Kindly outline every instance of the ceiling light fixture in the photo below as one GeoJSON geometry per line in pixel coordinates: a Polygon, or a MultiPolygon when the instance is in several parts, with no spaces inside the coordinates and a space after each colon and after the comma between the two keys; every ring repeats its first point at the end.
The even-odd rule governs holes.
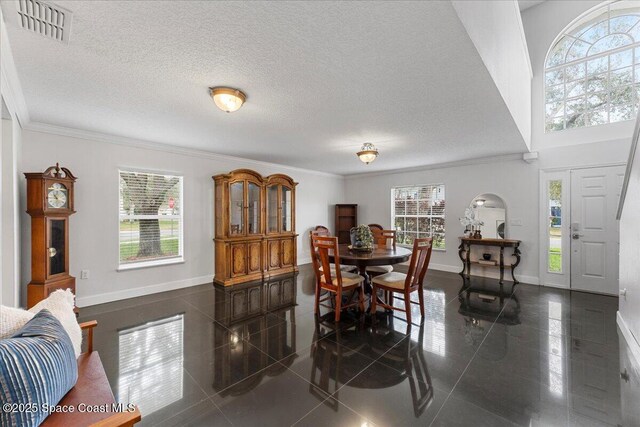
{"type": "Polygon", "coordinates": [[[212,87],[210,90],[210,94],[218,108],[228,113],[238,111],[244,103],[246,99],[246,95],[241,91],[237,89],[226,87],[212,87]]]}
{"type": "Polygon", "coordinates": [[[369,143],[364,143],[360,151],[356,153],[359,158],[363,163],[368,164],[372,162],[376,159],[378,155],[378,151],[373,144],[369,143]]]}
{"type": "Polygon", "coordinates": [[[478,206],[482,206],[484,205],[486,200],[484,199],[477,199],[476,201],[476,205],[478,206]]]}

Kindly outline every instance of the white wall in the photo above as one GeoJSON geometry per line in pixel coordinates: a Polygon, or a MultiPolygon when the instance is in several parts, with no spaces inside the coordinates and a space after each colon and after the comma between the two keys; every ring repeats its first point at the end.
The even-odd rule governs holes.
{"type": "Polygon", "coordinates": [[[474,44],[484,64],[495,83],[517,126],[527,147],[531,148],[531,66],[520,12],[517,1],[459,1],[452,1],[454,9],[474,44]]]}
{"type": "Polygon", "coordinates": [[[547,1],[524,11],[522,17],[533,71],[531,119],[532,131],[532,151],[555,147],[621,139],[629,140],[633,133],[633,121],[620,122],[607,125],[573,129],[557,132],[545,133],[544,128],[544,66],[547,53],[558,34],[582,14],[604,2],[598,1],[574,0],[570,1],[547,1]]]}
{"type": "Polygon", "coordinates": [[[639,349],[640,333],[640,293],[640,215],[640,150],[636,150],[633,166],[630,175],[623,211],[620,222],[620,289],[626,289],[626,297],[621,296],[619,300],[619,311],[624,323],[636,339],[628,344],[635,349],[639,349]]]}
{"type": "MultiPolygon", "coordinates": [[[[213,175],[241,168],[251,168],[262,174],[283,173],[290,175],[299,183],[296,195],[296,228],[300,236],[298,240],[298,263],[309,262],[308,245],[303,243],[304,234],[315,225],[324,224],[333,227],[333,204],[342,202],[344,186],[343,177],[265,164],[179,150],[164,151],[123,145],[35,131],[23,130],[23,159],[22,172],[42,171],[57,162],[71,170],[78,178],[75,187],[75,206],[77,213],[70,218],[70,271],[77,279],[77,302],[79,307],[176,288],[211,282],[214,274],[213,233],[213,175]],[[181,264],[118,272],[118,167],[177,173],[184,176],[184,247],[185,263],[181,264]],[[79,280],[79,272],[84,269],[90,270],[90,279],[79,280]]],[[[23,213],[22,228],[22,265],[23,285],[30,281],[30,218],[23,213]]],[[[22,178],[22,205],[20,209],[24,213],[25,185],[22,178]]]]}
{"type": "Polygon", "coordinates": [[[19,291],[21,279],[20,272],[20,237],[19,188],[18,173],[21,155],[21,129],[16,119],[8,120],[2,119],[2,142],[0,148],[0,155],[2,175],[0,198],[2,202],[1,227],[1,237],[2,255],[0,266],[2,287],[1,298],[2,304],[10,306],[19,306],[19,291]]]}

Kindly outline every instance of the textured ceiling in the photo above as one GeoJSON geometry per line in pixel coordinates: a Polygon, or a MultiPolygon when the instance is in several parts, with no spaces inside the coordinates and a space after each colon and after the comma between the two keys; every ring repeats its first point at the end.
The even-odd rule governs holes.
{"type": "MultiPolygon", "coordinates": [[[[233,2],[55,1],[74,13],[69,45],[48,40],[8,24],[9,38],[32,121],[100,132],[335,173],[348,174],[433,164],[526,151],[525,144],[493,81],[449,2],[233,2]],[[236,113],[226,114],[215,108],[206,88],[221,85],[237,86],[248,94],[247,104],[236,113]],[[354,154],[364,142],[373,142],[380,150],[380,158],[366,167],[354,154]]],[[[4,14],[15,13],[14,4],[2,1],[4,14]]]]}

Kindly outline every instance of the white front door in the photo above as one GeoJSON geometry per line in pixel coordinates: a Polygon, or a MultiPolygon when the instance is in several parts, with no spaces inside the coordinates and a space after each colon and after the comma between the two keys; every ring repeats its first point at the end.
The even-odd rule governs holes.
{"type": "Polygon", "coordinates": [[[570,225],[571,259],[571,289],[610,294],[618,294],[619,227],[616,218],[616,212],[625,171],[624,166],[600,167],[571,170],[571,221],[570,225]]]}

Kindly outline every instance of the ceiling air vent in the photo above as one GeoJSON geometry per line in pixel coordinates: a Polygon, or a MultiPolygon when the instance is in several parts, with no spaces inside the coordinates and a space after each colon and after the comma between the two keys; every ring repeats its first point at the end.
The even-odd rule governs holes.
{"type": "Polygon", "coordinates": [[[23,28],[48,38],[56,40],[64,43],[68,43],[71,24],[72,14],[70,11],[53,4],[38,0],[19,0],[17,4],[19,25],[23,28]]]}

